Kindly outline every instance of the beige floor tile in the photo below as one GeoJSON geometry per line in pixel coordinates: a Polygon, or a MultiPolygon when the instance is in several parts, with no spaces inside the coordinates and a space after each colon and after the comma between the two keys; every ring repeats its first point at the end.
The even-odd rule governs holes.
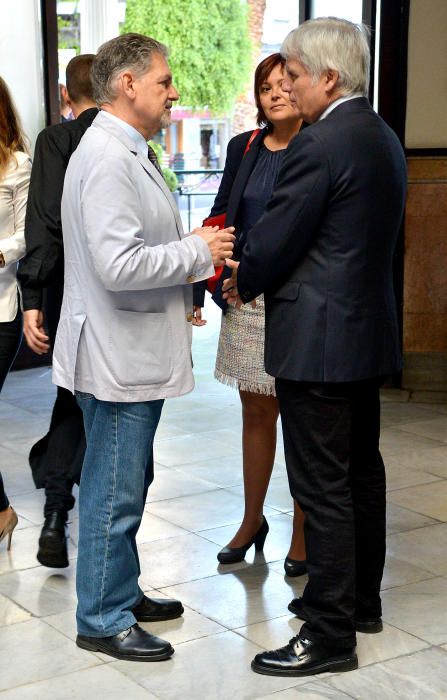
{"type": "Polygon", "coordinates": [[[156,696],[151,693],[109,665],[103,665],[65,675],[18,687],[3,693],[2,700],[42,700],[47,697],[53,700],[84,700],[122,700],[126,697],[130,700],[157,700],[156,696]]]}
{"type": "Polygon", "coordinates": [[[161,474],[156,475],[154,481],[149,488],[147,500],[147,503],[152,503],[158,501],[177,498],[176,497],[208,492],[217,488],[214,484],[203,479],[184,474],[180,471],[172,469],[168,469],[161,474]]]}
{"type": "MultiPolygon", "coordinates": [[[[5,546],[0,546],[0,574],[27,569],[40,566],[36,558],[38,547],[38,540],[41,528],[31,524],[27,523],[28,527],[17,528],[13,533],[11,550],[8,552],[5,546]]],[[[68,549],[70,558],[76,557],[76,550],[69,541],[68,549]]]]}
{"type": "Polygon", "coordinates": [[[75,567],[71,565],[61,573],[54,573],[57,571],[40,566],[22,571],[17,571],[0,576],[0,592],[26,610],[38,617],[75,609],[76,605],[75,580],[75,567]]]}
{"type": "Polygon", "coordinates": [[[155,440],[154,447],[154,455],[155,461],[165,466],[171,467],[202,461],[206,459],[221,458],[239,453],[241,448],[212,439],[205,435],[199,440],[196,435],[186,435],[181,437],[162,440],[155,440]]]}
{"type": "Polygon", "coordinates": [[[152,587],[158,588],[196,579],[215,575],[218,564],[216,555],[219,550],[218,546],[194,534],[189,534],[170,538],[162,541],[148,542],[139,545],[139,551],[140,563],[143,577],[152,587]]]}
{"type": "Polygon", "coordinates": [[[436,645],[447,643],[447,578],[436,578],[387,590],[382,593],[383,618],[389,623],[409,633],[436,645]]]}
{"type": "Polygon", "coordinates": [[[447,446],[440,446],[430,449],[422,449],[405,452],[387,457],[386,462],[386,466],[395,466],[399,465],[404,468],[413,471],[421,471],[445,478],[447,478],[447,446]]]}
{"type": "Polygon", "coordinates": [[[29,683],[53,676],[57,676],[99,664],[99,660],[93,655],[77,648],[73,643],[58,632],[40,620],[30,620],[15,625],[11,625],[1,628],[2,650],[0,657],[0,690],[2,690],[29,683]]]}
{"type": "Polygon", "coordinates": [[[411,699],[424,700],[444,700],[447,696],[447,657],[445,652],[439,649],[427,649],[413,654],[348,673],[339,674],[330,679],[324,681],[329,685],[353,697],[368,700],[407,700],[411,699]]]}
{"type": "Polygon", "coordinates": [[[25,621],[31,618],[30,613],[26,611],[4,596],[0,594],[0,627],[7,625],[13,625],[17,623],[25,621]]]}
{"type": "Polygon", "coordinates": [[[300,686],[260,697],[255,700],[348,700],[352,700],[352,697],[329,686],[323,681],[318,681],[314,682],[307,682],[300,686]]]}
{"type": "Polygon", "coordinates": [[[386,428],[381,431],[380,447],[386,463],[386,459],[391,455],[400,455],[417,450],[429,449],[442,446],[442,442],[438,440],[432,439],[411,433],[405,432],[399,428],[386,428]]]}
{"type": "Polygon", "coordinates": [[[253,673],[250,668],[251,659],[260,651],[258,647],[232,632],[224,633],[178,645],[175,654],[169,661],[151,665],[150,672],[141,664],[120,661],[112,665],[152,692],[162,700],[177,700],[181,699],[196,700],[247,700],[299,684],[296,678],[274,678],[253,673]]]}
{"type": "Polygon", "coordinates": [[[381,408],[381,421],[384,427],[390,427],[394,425],[399,425],[411,422],[430,420],[439,418],[439,412],[432,406],[423,405],[410,402],[405,403],[399,402],[383,402],[381,408]]]}
{"type": "Polygon", "coordinates": [[[387,549],[388,555],[406,561],[424,569],[436,575],[447,575],[447,524],[438,524],[427,527],[421,527],[417,529],[406,532],[397,533],[389,536],[387,542],[387,549]]]}
{"type": "Polygon", "coordinates": [[[447,416],[439,416],[430,420],[414,421],[399,425],[400,430],[416,435],[443,442],[447,442],[447,416]]]}
{"type": "Polygon", "coordinates": [[[387,554],[383,579],[382,582],[382,590],[394,587],[429,579],[436,575],[414,564],[397,558],[387,554]]]}
{"type": "Polygon", "coordinates": [[[291,599],[302,593],[305,583],[305,576],[294,579],[287,579],[265,566],[254,566],[170,587],[163,590],[168,596],[181,599],[187,606],[231,629],[271,619],[285,614],[291,599]]]}
{"type": "MultiPolygon", "coordinates": [[[[181,644],[185,642],[217,634],[217,633],[226,631],[226,628],[213,621],[188,607],[185,607],[184,613],[181,617],[174,620],[165,621],[154,623],[140,623],[142,627],[152,634],[154,634],[168,640],[174,645],[181,644]]],[[[153,589],[149,594],[152,598],[166,598],[167,596],[162,592],[153,589]]]]}
{"type": "MultiPolygon", "coordinates": [[[[181,497],[171,500],[158,501],[149,505],[148,510],[152,513],[190,531],[195,531],[232,524],[239,523],[243,514],[244,503],[243,498],[223,489],[218,489],[205,493],[181,497]]],[[[273,513],[272,509],[265,507],[264,512],[267,518],[269,513],[273,513]]]]}
{"type": "Polygon", "coordinates": [[[441,478],[422,470],[413,469],[402,463],[399,457],[389,457],[386,462],[386,480],[388,492],[412,486],[439,481],[441,478]]]}
{"type": "Polygon", "coordinates": [[[202,461],[198,461],[193,464],[179,466],[175,469],[189,477],[200,478],[212,483],[219,487],[225,487],[234,486],[242,483],[243,479],[241,456],[239,454],[226,457],[227,458],[207,459],[202,461]]]}
{"type": "Polygon", "coordinates": [[[439,524],[439,521],[429,517],[420,514],[397,505],[388,500],[387,505],[387,533],[390,534],[412,530],[432,525],[439,524]]]}
{"type": "Polygon", "coordinates": [[[443,480],[435,483],[419,485],[393,491],[388,496],[388,500],[398,505],[443,522],[447,522],[447,480],[443,480]]]}

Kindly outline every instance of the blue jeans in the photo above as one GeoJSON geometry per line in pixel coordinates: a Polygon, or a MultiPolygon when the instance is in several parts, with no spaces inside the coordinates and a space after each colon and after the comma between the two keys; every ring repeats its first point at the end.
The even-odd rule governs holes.
{"type": "Polygon", "coordinates": [[[99,401],[91,394],[76,391],[76,396],[83,413],[87,446],[81,476],[79,496],[79,538],[77,568],[77,590],[78,602],[77,613],[78,633],[86,636],[105,637],[114,635],[135,624],[136,620],[131,610],[139,603],[143,595],[138,583],[140,568],[135,538],[142,518],[148,488],[153,479],[153,442],[164,400],[131,403],[99,401]]]}

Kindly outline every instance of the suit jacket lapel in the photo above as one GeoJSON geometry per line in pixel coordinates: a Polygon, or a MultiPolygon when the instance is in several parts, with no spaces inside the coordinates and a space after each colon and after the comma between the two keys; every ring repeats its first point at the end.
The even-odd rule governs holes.
{"type": "Polygon", "coordinates": [[[173,213],[176,223],[177,230],[179,238],[182,238],[183,228],[179,212],[172,195],[163,177],[149,160],[136,152],[132,151],[135,155],[137,159],[149,176],[155,181],[166,197],[173,213]]]}
{"type": "Polygon", "coordinates": [[[235,178],[233,184],[228,202],[226,221],[226,226],[234,225],[241,199],[248,180],[257,158],[259,149],[263,142],[266,130],[262,130],[255,138],[250,147],[249,151],[243,156],[235,178]]]}

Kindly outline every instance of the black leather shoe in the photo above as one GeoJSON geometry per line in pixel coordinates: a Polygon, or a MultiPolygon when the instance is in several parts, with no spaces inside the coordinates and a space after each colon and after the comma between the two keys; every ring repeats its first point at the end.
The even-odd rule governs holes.
{"type": "Polygon", "coordinates": [[[180,601],[169,599],[152,599],[146,596],[144,596],[138,605],[131,610],[138,622],[151,622],[175,619],[183,615],[184,609],[180,601]]]}
{"type": "Polygon", "coordinates": [[[284,568],[286,576],[291,577],[297,577],[303,575],[307,573],[307,566],[305,560],[295,560],[287,556],[284,562],[284,568]]]}
{"type": "Polygon", "coordinates": [[[53,568],[64,568],[69,566],[67,547],[66,524],[67,517],[65,512],[55,511],[46,517],[39,540],[39,547],[37,555],[37,559],[42,565],[53,568]]]}
{"type": "Polygon", "coordinates": [[[280,676],[306,676],[330,671],[339,672],[354,670],[359,667],[355,648],[339,649],[324,646],[311,641],[299,635],[290,640],[288,645],[275,651],[268,651],[256,655],[251,665],[254,671],[261,674],[280,676]]]}
{"type": "Polygon", "coordinates": [[[131,627],[113,636],[102,638],[91,637],[78,635],[76,639],[76,645],[83,649],[95,652],[100,652],[121,660],[138,661],[160,661],[170,658],[174,652],[174,650],[170,643],[158,637],[148,633],[136,624],[131,627]]]}
{"type": "MultiPolygon", "coordinates": [[[[367,618],[355,616],[355,627],[356,631],[370,634],[382,632],[383,626],[381,617],[367,618]]],[[[295,615],[300,619],[304,621],[308,621],[308,617],[304,611],[301,598],[294,598],[288,606],[289,611],[295,615]]]]}
{"type": "Polygon", "coordinates": [[[257,532],[254,536],[247,544],[237,548],[232,548],[228,546],[224,547],[217,555],[218,561],[222,564],[236,563],[244,560],[246,553],[254,543],[256,551],[262,551],[269,528],[266,518],[263,515],[263,520],[261,525],[257,532]]]}

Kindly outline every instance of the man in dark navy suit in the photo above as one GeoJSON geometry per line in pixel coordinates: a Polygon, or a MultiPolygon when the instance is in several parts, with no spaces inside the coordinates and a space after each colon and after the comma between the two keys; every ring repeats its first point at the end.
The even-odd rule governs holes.
{"type": "Polygon", "coordinates": [[[274,193],[261,220],[250,230],[239,266],[229,260],[234,277],[225,283],[227,300],[235,305],[251,301],[263,291],[266,305],[266,371],[276,378],[291,493],[305,512],[305,534],[309,580],[301,599],[294,599],[288,608],[305,621],[298,636],[281,649],[257,655],[252,664],[253,671],[273,675],[307,675],[329,670],[340,671],[357,668],[356,631],[378,632],[382,629],[380,591],[385,555],[385,469],[379,450],[380,420],[379,388],[384,378],[402,368],[392,273],[393,254],[403,214],[406,189],[406,166],[403,150],[395,134],[372,109],[368,101],[369,49],[365,30],[344,20],[322,18],[304,23],[287,37],[281,49],[287,60],[287,87],[305,121],[311,124],[290,143],[274,193]]]}

